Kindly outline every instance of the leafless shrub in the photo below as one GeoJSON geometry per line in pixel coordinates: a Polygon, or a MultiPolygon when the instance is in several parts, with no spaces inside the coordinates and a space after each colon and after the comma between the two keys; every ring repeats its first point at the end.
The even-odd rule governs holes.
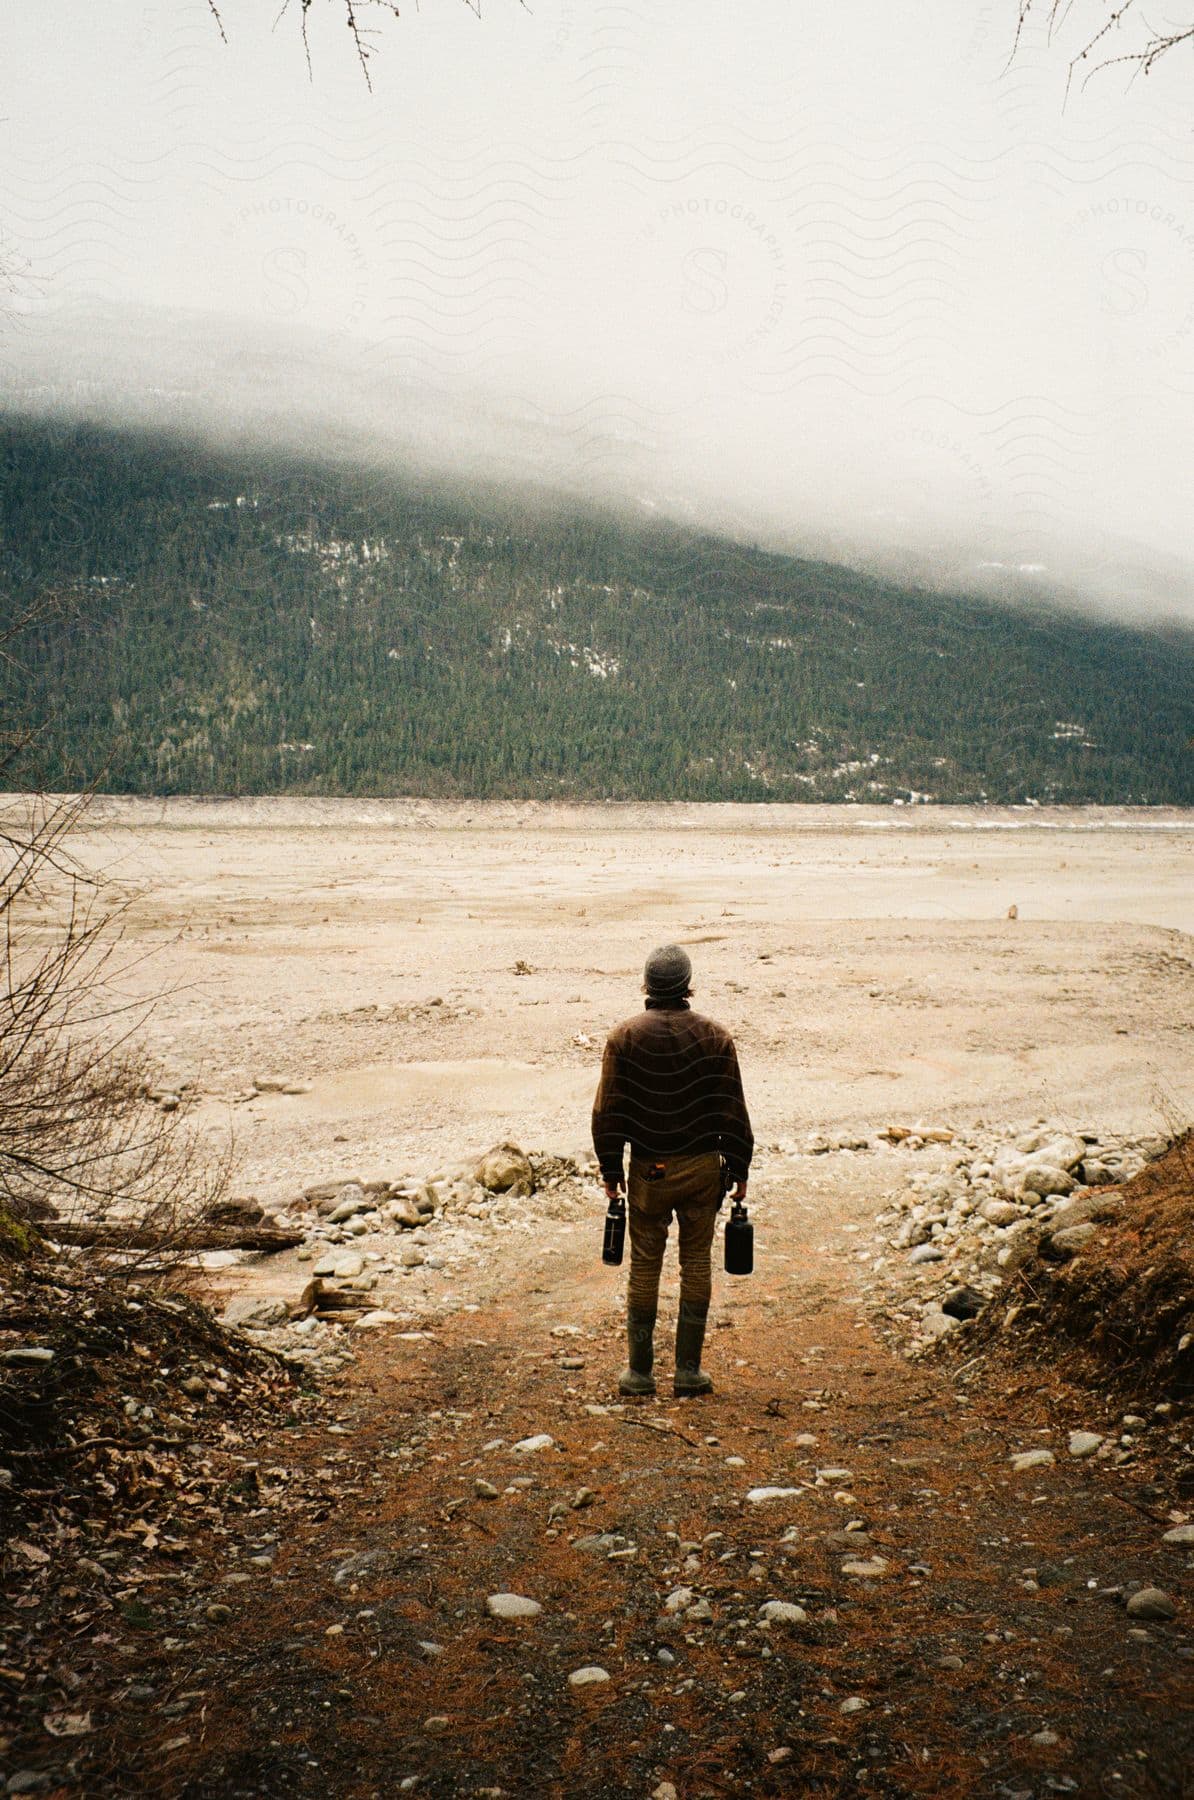
{"type": "Polygon", "coordinates": [[[77,859],[72,843],[91,796],[33,796],[11,799],[0,817],[0,1215],[10,1246],[19,1241],[22,1220],[52,1239],[55,1220],[70,1221],[76,1237],[94,1227],[97,1243],[83,1254],[110,1273],[178,1270],[204,1213],[227,1189],[228,1158],[214,1159],[180,1115],[163,1111],[146,1099],[150,1073],[137,1041],[149,1004],[126,991],[131,964],[121,945],[125,901],[77,859]]]}

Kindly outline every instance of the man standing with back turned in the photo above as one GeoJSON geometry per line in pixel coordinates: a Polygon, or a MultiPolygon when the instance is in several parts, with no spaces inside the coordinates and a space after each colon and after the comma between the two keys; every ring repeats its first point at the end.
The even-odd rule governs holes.
{"type": "Polygon", "coordinates": [[[675,1351],[674,1393],[679,1396],[710,1393],[713,1383],[700,1366],[711,1292],[711,1247],[723,1190],[723,1165],[735,1199],[744,1199],[754,1143],[733,1038],[720,1024],[690,1009],[692,964],[682,947],[670,945],[653,950],[644,967],[645,1010],[614,1028],[606,1044],[592,1118],[593,1141],[607,1195],[612,1199],[624,1189],[624,1145],[630,1145],[627,1203],[631,1249],[627,1319],[629,1365],[618,1383],[623,1395],[654,1394],[653,1354],[660,1274],[672,1213],[678,1221],[681,1280],[675,1351]]]}

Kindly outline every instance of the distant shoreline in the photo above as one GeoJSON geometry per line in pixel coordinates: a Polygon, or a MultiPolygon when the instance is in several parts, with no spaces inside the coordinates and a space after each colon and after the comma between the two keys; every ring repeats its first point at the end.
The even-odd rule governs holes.
{"type": "MultiPolygon", "coordinates": [[[[293,829],[520,830],[530,825],[562,831],[696,829],[760,833],[893,830],[914,832],[1032,830],[1061,831],[1194,831],[1194,808],[1140,805],[957,805],[926,803],[900,806],[847,803],[479,800],[294,796],[150,796],[95,795],[85,822],[92,827],[191,829],[293,829]]],[[[0,798],[0,812],[28,804],[28,797],[15,793],[0,798]]]]}

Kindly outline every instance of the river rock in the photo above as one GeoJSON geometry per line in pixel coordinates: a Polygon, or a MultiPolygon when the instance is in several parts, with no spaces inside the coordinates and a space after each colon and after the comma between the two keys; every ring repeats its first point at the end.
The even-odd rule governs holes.
{"type": "Polygon", "coordinates": [[[1021,1208],[1012,1201],[998,1198],[992,1198],[983,1202],[978,1209],[980,1216],[989,1223],[998,1227],[1006,1227],[1016,1222],[1021,1216],[1021,1208]]]}
{"type": "Polygon", "coordinates": [[[759,1621],[769,1624],[798,1624],[806,1622],[807,1614],[804,1608],[794,1603],[777,1600],[772,1600],[764,1603],[759,1610],[759,1621]]]}
{"type": "Polygon", "coordinates": [[[917,1265],[936,1262],[944,1260],[945,1254],[944,1250],[936,1244],[931,1242],[925,1242],[912,1249],[909,1259],[910,1264],[917,1265]]]}
{"type": "Polygon", "coordinates": [[[1012,1470],[1017,1473],[1028,1471],[1035,1468],[1051,1465],[1055,1462],[1054,1451],[1044,1448],[1040,1448],[1013,1454],[1009,1459],[1012,1470]]]}
{"type": "Polygon", "coordinates": [[[490,1192],[530,1195],[534,1190],[534,1175],[530,1160],[518,1146],[508,1141],[492,1148],[483,1156],[473,1172],[473,1179],[480,1186],[490,1192]]]}
{"type": "Polygon", "coordinates": [[[489,1614],[495,1618],[511,1620],[538,1616],[542,1611],[541,1604],[527,1597],[507,1592],[488,1595],[486,1604],[489,1614]]]}
{"type": "Polygon", "coordinates": [[[1146,1587],[1131,1595],[1127,1603],[1127,1612],[1130,1617],[1157,1620],[1169,1620],[1176,1616],[1176,1606],[1170,1595],[1163,1590],[1153,1587],[1146,1587]]]}
{"type": "Polygon", "coordinates": [[[1020,1181],[1023,1191],[1045,1197],[1057,1194],[1069,1194],[1077,1184],[1074,1177],[1065,1169],[1045,1164],[1033,1164],[1024,1170],[1020,1181]]]}
{"type": "Polygon", "coordinates": [[[577,1689],[608,1682],[610,1678],[608,1671],[598,1665],[587,1665],[570,1672],[568,1679],[570,1686],[577,1689]]]}
{"type": "Polygon", "coordinates": [[[1080,1430],[1073,1430],[1069,1433],[1068,1448],[1070,1456],[1076,1458],[1085,1458],[1095,1453],[1104,1441],[1102,1434],[1080,1430]]]}
{"type": "Polygon", "coordinates": [[[1086,1222],[1065,1227],[1050,1234],[1041,1247],[1056,1256],[1068,1257],[1082,1250],[1097,1234],[1097,1227],[1094,1223],[1086,1222]]]}

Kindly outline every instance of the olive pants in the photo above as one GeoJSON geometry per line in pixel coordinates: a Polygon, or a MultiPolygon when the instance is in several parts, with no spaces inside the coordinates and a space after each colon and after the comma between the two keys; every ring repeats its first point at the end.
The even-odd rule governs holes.
{"type": "Polygon", "coordinates": [[[627,1209],[631,1251],[628,1293],[628,1309],[653,1315],[656,1311],[661,1270],[673,1212],[679,1225],[680,1301],[707,1308],[712,1292],[711,1248],[721,1199],[721,1157],[715,1153],[668,1157],[664,1178],[650,1182],[644,1177],[652,1162],[632,1151],[628,1170],[627,1209]]]}

